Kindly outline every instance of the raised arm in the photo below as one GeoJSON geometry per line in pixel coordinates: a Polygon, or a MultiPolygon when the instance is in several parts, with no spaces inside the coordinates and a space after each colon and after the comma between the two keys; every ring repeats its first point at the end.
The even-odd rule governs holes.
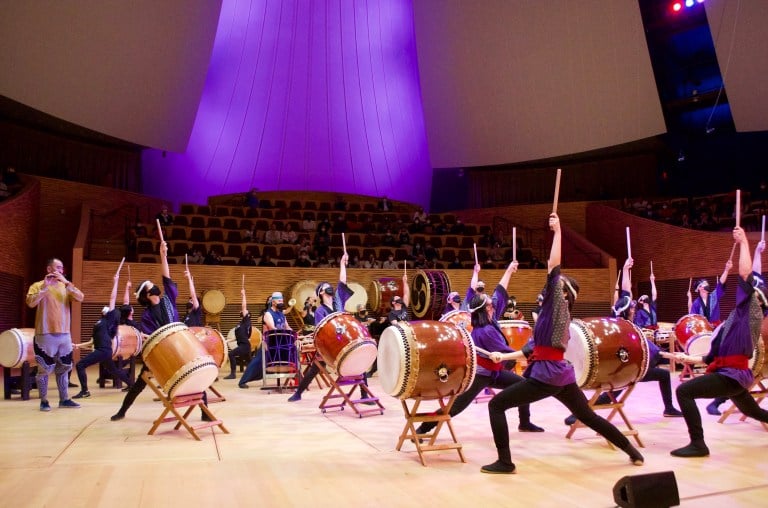
{"type": "Polygon", "coordinates": [[[129,279],[126,283],[123,301],[124,306],[125,305],[129,305],[130,303],[131,292],[132,284],[130,280],[129,279]]]}
{"type": "Polygon", "coordinates": [[[651,289],[651,302],[655,302],[657,299],[657,289],[655,283],[655,275],[651,272],[649,279],[650,279],[651,289]]]}
{"type": "Polygon", "coordinates": [[[742,279],[746,280],[752,271],[752,263],[751,254],[749,250],[749,243],[744,230],[740,227],[735,227],[733,231],[733,237],[740,248],[738,269],[739,275],[742,279]]]}
{"type": "Polygon", "coordinates": [[[549,228],[554,232],[550,255],[548,262],[548,272],[551,272],[553,269],[561,264],[561,230],[559,218],[555,212],[549,215],[549,228]]]}
{"type": "Polygon", "coordinates": [[[407,308],[410,302],[410,291],[408,283],[408,279],[406,274],[403,274],[402,278],[403,282],[403,304],[404,308],[407,308]]]}
{"type": "Polygon", "coordinates": [[[189,270],[185,270],[184,274],[187,278],[189,283],[189,288],[192,305],[193,310],[197,310],[199,307],[199,301],[197,297],[196,290],[194,285],[194,281],[190,271],[189,270]]]}
{"type": "Polygon", "coordinates": [[[340,259],[339,264],[339,281],[344,284],[348,283],[347,282],[347,277],[346,268],[348,261],[348,255],[345,251],[340,259]]]}
{"type": "Polygon", "coordinates": [[[247,307],[246,292],[244,288],[241,288],[241,316],[245,316],[248,311],[247,312],[247,307]]]}
{"type": "Polygon", "coordinates": [[[109,311],[114,310],[116,303],[118,289],[119,281],[119,271],[113,277],[113,286],[110,294],[109,311]]]}
{"type": "Polygon", "coordinates": [[[765,242],[766,241],[762,240],[757,243],[754,254],[753,259],[752,271],[761,274],[762,272],[762,260],[761,262],[762,253],[765,248],[765,242]]]}
{"type": "Polygon", "coordinates": [[[168,251],[168,246],[166,242],[161,242],[159,249],[160,253],[162,273],[163,277],[170,279],[170,271],[167,257],[168,251]]]}
{"type": "MultiPolygon", "coordinates": [[[[727,282],[728,275],[733,266],[733,264],[732,259],[729,258],[725,265],[725,266],[724,270],[719,279],[720,284],[723,285],[727,282]]],[[[748,256],[749,258],[749,254],[748,252],[748,256]]]]}
{"type": "Polygon", "coordinates": [[[622,271],[622,282],[621,289],[631,295],[632,293],[631,273],[631,269],[633,265],[633,258],[628,258],[625,262],[622,271]]]}
{"type": "Polygon", "coordinates": [[[479,279],[479,273],[481,269],[481,265],[478,263],[476,263],[473,268],[473,272],[470,283],[470,288],[474,291],[476,291],[477,286],[479,279]]]}
{"type": "Polygon", "coordinates": [[[504,274],[500,280],[499,284],[506,289],[507,288],[512,274],[517,272],[519,265],[517,261],[512,261],[508,266],[504,274]]]}

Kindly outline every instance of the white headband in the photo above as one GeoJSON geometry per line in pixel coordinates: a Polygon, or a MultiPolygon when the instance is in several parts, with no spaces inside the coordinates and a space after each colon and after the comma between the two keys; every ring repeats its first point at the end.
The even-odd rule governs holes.
{"type": "Polygon", "coordinates": [[[151,281],[150,280],[146,280],[137,288],[139,289],[135,292],[134,296],[138,299],[142,291],[147,285],[151,283],[151,281]]]}
{"type": "Polygon", "coordinates": [[[483,300],[482,301],[477,307],[473,308],[469,308],[470,313],[472,313],[478,310],[487,304],[489,297],[486,295],[481,295],[483,296],[483,300]]]}

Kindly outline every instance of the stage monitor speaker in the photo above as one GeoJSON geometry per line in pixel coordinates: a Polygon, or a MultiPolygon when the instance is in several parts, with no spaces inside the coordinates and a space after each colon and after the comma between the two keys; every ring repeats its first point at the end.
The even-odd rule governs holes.
{"type": "Polygon", "coordinates": [[[614,500],[620,508],[656,508],[678,506],[680,502],[676,479],[673,471],[621,477],[613,488],[614,500]]]}

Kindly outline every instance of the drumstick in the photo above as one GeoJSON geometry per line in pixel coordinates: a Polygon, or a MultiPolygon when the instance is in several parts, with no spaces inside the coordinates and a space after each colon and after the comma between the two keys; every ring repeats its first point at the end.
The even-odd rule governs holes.
{"type": "Polygon", "coordinates": [[[512,227],[512,240],[513,258],[513,262],[516,261],[516,227],[512,227]]]}
{"type": "Polygon", "coordinates": [[[652,276],[653,274],[653,263],[651,259],[650,264],[650,272],[652,276]]]}
{"type": "Polygon", "coordinates": [[[243,274],[242,277],[241,289],[244,289],[245,279],[245,274],[243,274]]]}
{"type": "Polygon", "coordinates": [[[692,282],[692,278],[689,278],[689,283],[688,290],[689,294],[691,292],[692,282]]]}
{"type": "Polygon", "coordinates": [[[159,237],[161,244],[164,243],[164,239],[161,225],[159,219],[156,219],[157,226],[158,230],[159,237]]]}
{"type": "Polygon", "coordinates": [[[343,231],[341,234],[343,249],[343,253],[346,254],[347,254],[345,238],[345,235],[343,231]]]}
{"type": "Polygon", "coordinates": [[[473,243],[474,253],[475,260],[475,264],[478,265],[479,263],[478,259],[477,248],[476,243],[473,243]]]}
{"type": "Polygon", "coordinates": [[[730,252],[729,260],[732,261],[733,256],[735,252],[735,249],[737,244],[735,242],[732,247],[731,254],[730,252]]]}
{"type": "Polygon", "coordinates": [[[626,228],[626,236],[627,250],[627,254],[628,258],[632,258],[631,249],[630,233],[630,229],[628,225],[626,228]]]}
{"type": "Polygon", "coordinates": [[[124,264],[125,258],[126,257],[123,257],[119,266],[117,270],[117,274],[119,274],[124,264]]]}
{"type": "Polygon", "coordinates": [[[556,179],[555,189],[554,194],[553,208],[552,213],[556,213],[557,211],[558,200],[559,194],[561,175],[561,168],[557,168],[556,179]]]}
{"type": "Polygon", "coordinates": [[[186,252],[185,255],[185,269],[188,273],[189,270],[188,265],[188,256],[186,252]]]}
{"type": "Polygon", "coordinates": [[[761,241],[764,242],[765,240],[765,233],[766,217],[764,214],[762,217],[762,218],[761,241]]]}
{"type": "Polygon", "coordinates": [[[491,353],[488,351],[478,346],[475,346],[476,351],[486,355],[490,357],[491,353]]]}
{"type": "Polygon", "coordinates": [[[127,265],[128,277],[128,281],[131,281],[131,270],[130,265],[131,264],[127,265]]]}
{"type": "Polygon", "coordinates": [[[735,216],[735,225],[736,227],[740,227],[741,208],[741,194],[740,189],[737,189],[736,192],[735,216]]]}

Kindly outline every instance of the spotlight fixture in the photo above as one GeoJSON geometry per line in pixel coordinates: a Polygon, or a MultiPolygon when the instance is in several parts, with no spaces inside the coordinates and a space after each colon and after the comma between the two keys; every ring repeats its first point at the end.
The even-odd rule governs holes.
{"type": "Polygon", "coordinates": [[[710,127],[706,128],[706,134],[710,134],[714,132],[715,130],[715,128],[713,127],[710,127]]]}

